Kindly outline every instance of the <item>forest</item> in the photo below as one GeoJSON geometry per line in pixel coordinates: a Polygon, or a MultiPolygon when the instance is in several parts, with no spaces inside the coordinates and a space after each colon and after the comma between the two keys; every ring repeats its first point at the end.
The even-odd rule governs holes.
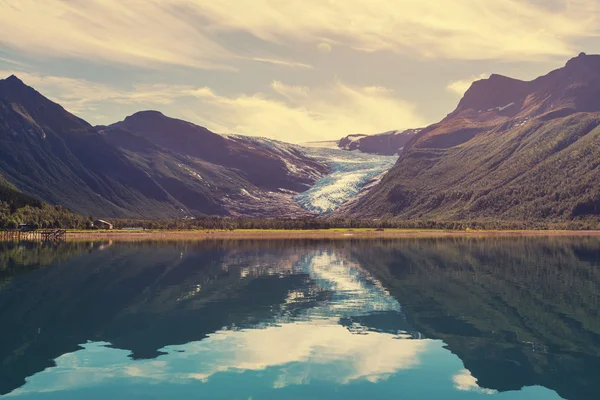
{"type": "MultiPolygon", "coordinates": [[[[480,230],[585,230],[600,229],[600,222],[596,219],[574,219],[569,221],[559,220],[529,220],[483,219],[453,220],[439,219],[397,219],[389,218],[367,219],[325,217],[308,218],[263,218],[203,217],[161,220],[117,219],[108,219],[115,229],[178,230],[226,230],[249,229],[296,230],[353,229],[405,229],[480,230]]],[[[0,182],[0,229],[17,229],[20,224],[28,224],[37,229],[55,228],[72,229],[93,229],[93,222],[97,216],[83,216],[76,214],[61,206],[50,205],[18,191],[8,184],[0,182]]]]}
{"type": "Polygon", "coordinates": [[[22,193],[17,190],[0,177],[0,229],[16,229],[20,223],[30,224],[36,228],[81,228],[91,227],[92,219],[81,216],[73,213],[61,206],[51,206],[35,198],[22,193]]]}
{"type": "Polygon", "coordinates": [[[277,219],[210,217],[203,217],[194,219],[164,220],[149,220],[119,219],[110,221],[116,229],[137,228],[152,230],[160,229],[175,230],[228,230],[247,229],[298,230],[351,229],[423,229],[446,230],[586,230],[600,229],[600,225],[597,221],[589,220],[557,221],[517,221],[495,220],[472,220],[462,221],[440,220],[423,220],[413,219],[409,220],[391,219],[358,219],[321,217],[317,218],[277,219]]]}

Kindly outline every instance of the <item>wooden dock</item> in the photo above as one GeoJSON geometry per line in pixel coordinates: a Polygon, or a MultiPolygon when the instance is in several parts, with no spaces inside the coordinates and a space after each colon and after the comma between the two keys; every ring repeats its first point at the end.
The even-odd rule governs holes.
{"type": "Polygon", "coordinates": [[[29,241],[34,242],[61,241],[65,239],[67,234],[66,230],[58,229],[45,229],[43,230],[0,230],[0,240],[5,241],[29,241]]]}

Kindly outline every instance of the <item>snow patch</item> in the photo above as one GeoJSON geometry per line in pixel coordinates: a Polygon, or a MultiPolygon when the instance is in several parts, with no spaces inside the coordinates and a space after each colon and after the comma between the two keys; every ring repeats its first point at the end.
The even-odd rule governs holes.
{"type": "Polygon", "coordinates": [[[260,198],[255,196],[251,194],[245,189],[241,189],[240,191],[242,195],[244,195],[258,201],[262,200],[260,198]]]}
{"type": "Polygon", "coordinates": [[[487,110],[488,112],[495,111],[496,111],[500,112],[511,107],[515,105],[515,103],[513,102],[510,103],[504,106],[500,107],[492,108],[487,110]]]}
{"type": "Polygon", "coordinates": [[[282,157],[281,160],[285,163],[286,167],[290,173],[295,174],[299,172],[299,170],[295,164],[289,162],[287,159],[282,157]]]}
{"type": "Polygon", "coordinates": [[[200,181],[201,181],[205,180],[202,177],[202,176],[192,169],[182,164],[178,164],[179,167],[184,171],[188,173],[191,177],[195,178],[200,181]]]}

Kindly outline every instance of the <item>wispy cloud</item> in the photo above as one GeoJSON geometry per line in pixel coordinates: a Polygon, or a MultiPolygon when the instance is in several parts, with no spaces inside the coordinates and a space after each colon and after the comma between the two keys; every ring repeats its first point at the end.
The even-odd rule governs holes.
{"type": "Polygon", "coordinates": [[[125,2],[118,0],[98,0],[80,1],[46,0],[42,2],[31,0],[0,0],[0,43],[14,50],[49,57],[79,58],[99,62],[106,62],[153,68],[166,64],[208,69],[220,69],[235,70],[232,60],[250,60],[290,67],[311,68],[307,64],[270,56],[258,57],[230,50],[217,39],[212,23],[201,15],[197,3],[186,1],[133,0],[125,2]]]}
{"type": "Polygon", "coordinates": [[[127,89],[119,88],[96,82],[80,79],[58,76],[41,75],[22,71],[17,72],[0,70],[0,76],[4,77],[15,74],[28,85],[32,86],[49,98],[63,106],[72,113],[88,115],[96,111],[98,105],[105,103],[159,105],[171,104],[178,98],[192,95],[194,88],[189,86],[181,85],[147,84],[136,84],[127,89]]]}
{"type": "MultiPolygon", "coordinates": [[[[116,121],[98,121],[103,106],[110,103],[134,105],[138,109],[156,108],[172,116],[196,122],[220,133],[237,133],[267,137],[294,142],[302,142],[321,139],[337,139],[351,133],[376,133],[388,130],[424,126],[425,122],[410,103],[397,97],[393,91],[382,87],[359,87],[336,81],[328,85],[311,88],[303,86],[296,86],[274,81],[262,92],[229,96],[221,95],[211,88],[188,85],[153,84],[136,84],[124,89],[96,82],[59,76],[47,76],[24,72],[16,72],[21,79],[70,111],[95,123],[108,123],[116,121]]],[[[0,76],[9,76],[13,71],[0,71],[0,76]]]]}
{"type": "Polygon", "coordinates": [[[0,63],[4,63],[9,64],[20,67],[26,67],[28,66],[24,63],[11,59],[3,57],[0,57],[0,63]]]}
{"type": "Polygon", "coordinates": [[[252,95],[222,96],[207,90],[198,96],[202,103],[197,109],[205,111],[200,114],[189,109],[188,118],[198,121],[219,131],[264,136],[292,142],[302,142],[323,139],[336,139],[352,133],[376,133],[388,130],[422,126],[426,124],[417,112],[412,104],[396,97],[393,91],[370,87],[357,87],[338,81],[326,86],[310,88],[288,85],[276,81],[271,84],[272,92],[263,92],[252,95]],[[273,91],[278,97],[273,96],[273,91]]]}
{"type": "Polygon", "coordinates": [[[366,2],[362,0],[329,1],[313,0],[291,0],[283,2],[260,0],[249,2],[242,0],[224,0],[220,2],[197,0],[190,3],[215,22],[218,30],[239,30],[249,32],[267,41],[281,43],[291,39],[319,43],[324,39],[365,51],[388,50],[433,58],[464,59],[530,59],[542,56],[571,55],[574,51],[571,41],[575,38],[586,37],[598,33],[598,2],[594,0],[563,0],[564,7],[555,10],[522,0],[444,0],[373,0],[366,2]]]}
{"type": "Polygon", "coordinates": [[[298,68],[309,69],[313,69],[313,67],[309,64],[297,62],[283,60],[271,58],[255,57],[237,57],[241,59],[254,61],[269,64],[298,68]]]}
{"type": "Polygon", "coordinates": [[[563,7],[542,7],[539,2],[516,0],[358,0],[333,1],[311,0],[274,1],[270,0],[175,0],[167,2],[156,0],[98,0],[76,1],[54,0],[0,0],[0,43],[16,51],[51,57],[74,58],[155,68],[165,63],[198,68],[237,69],[232,60],[246,59],[289,67],[311,68],[309,63],[266,55],[258,57],[252,55],[257,49],[233,49],[228,33],[243,34],[263,41],[291,46],[295,43],[310,43],[323,52],[329,52],[334,44],[364,51],[391,51],[420,57],[452,59],[495,59],[526,60],[549,56],[565,56],[575,53],[573,41],[580,38],[598,34],[600,4],[595,0],[562,0],[563,7]]]}

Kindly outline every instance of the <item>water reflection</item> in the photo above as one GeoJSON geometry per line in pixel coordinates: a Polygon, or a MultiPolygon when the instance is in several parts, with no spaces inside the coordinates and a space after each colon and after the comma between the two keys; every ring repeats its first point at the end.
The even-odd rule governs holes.
{"type": "Polygon", "coordinates": [[[240,242],[76,244],[54,249],[55,261],[44,257],[12,258],[11,269],[3,268],[5,285],[0,288],[0,336],[0,393],[27,398],[197,398],[199,392],[206,398],[393,398],[454,398],[485,397],[591,399],[598,390],[595,376],[600,366],[598,241],[591,239],[520,239],[453,240],[240,242]]]}

